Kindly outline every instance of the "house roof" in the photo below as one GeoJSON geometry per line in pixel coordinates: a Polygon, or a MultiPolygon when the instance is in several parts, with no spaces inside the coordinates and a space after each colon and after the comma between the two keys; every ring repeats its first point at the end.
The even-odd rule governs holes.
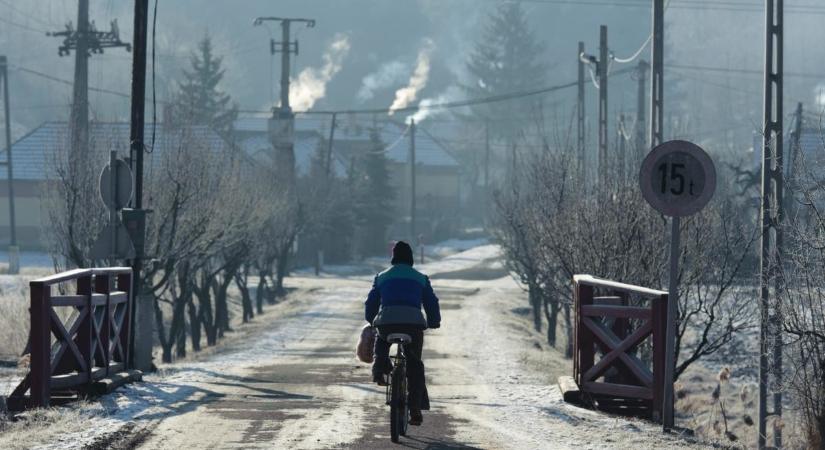
{"type": "MultiPolygon", "coordinates": [[[[360,149],[366,148],[370,140],[370,129],[373,121],[356,122],[354,117],[345,116],[337,121],[333,147],[336,159],[345,165],[352,154],[360,149]]],[[[416,161],[418,165],[456,168],[460,165],[444,145],[419,126],[415,137],[416,147],[416,161]]],[[[300,165],[300,160],[305,159],[309,160],[307,155],[301,154],[308,151],[309,156],[315,150],[318,139],[325,139],[329,129],[328,121],[318,120],[314,117],[306,118],[298,117],[295,121],[295,141],[296,163],[300,165]]],[[[409,129],[406,125],[390,121],[379,122],[379,133],[382,141],[386,146],[386,155],[390,161],[407,165],[409,158],[409,129]]],[[[234,124],[234,130],[248,136],[256,133],[267,134],[267,118],[257,117],[239,118],[234,124]]]]}
{"type": "MultiPolygon", "coordinates": [[[[296,169],[299,175],[304,175],[308,174],[312,163],[312,159],[318,147],[324,140],[316,133],[296,132],[296,136],[295,145],[296,169]]],[[[248,155],[254,160],[268,164],[272,164],[272,160],[273,151],[271,143],[267,134],[258,132],[238,141],[238,146],[248,155]]],[[[345,177],[347,172],[346,162],[336,154],[332,154],[332,168],[336,176],[345,177]]]]}
{"type": "MultiPolygon", "coordinates": [[[[806,165],[819,164],[825,161],[825,136],[819,128],[807,127],[801,130],[799,141],[799,154],[796,155],[797,160],[806,165]]],[[[762,163],[762,157],[763,135],[759,133],[754,133],[753,140],[753,161],[754,167],[761,167],[762,163]]],[[[784,136],[784,155],[789,159],[792,155],[792,134],[787,132],[784,136]]]]}
{"type": "MultiPolygon", "coordinates": [[[[12,144],[14,179],[23,180],[43,180],[48,178],[55,164],[55,158],[59,151],[67,148],[69,144],[69,128],[67,122],[47,122],[34,129],[12,144]]],[[[90,122],[89,132],[90,146],[102,158],[108,158],[108,151],[115,150],[121,157],[129,154],[130,124],[126,122],[107,123],[103,122],[90,122]]],[[[146,146],[150,145],[154,130],[155,140],[154,151],[163,152],[166,147],[179,145],[182,138],[179,132],[173,132],[159,123],[156,128],[150,123],[145,125],[144,135],[146,146]]],[[[214,149],[225,149],[229,146],[216,132],[207,126],[187,126],[187,138],[194,138],[207,143],[214,149]]],[[[6,170],[0,170],[0,179],[6,179],[6,170]]]]}

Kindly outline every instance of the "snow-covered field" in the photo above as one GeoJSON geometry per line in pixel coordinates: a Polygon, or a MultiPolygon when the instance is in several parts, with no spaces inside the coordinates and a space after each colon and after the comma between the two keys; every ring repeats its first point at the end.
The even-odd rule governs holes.
{"type": "MultiPolygon", "coordinates": [[[[369,383],[369,367],[355,361],[352,350],[362,323],[362,301],[372,279],[371,275],[327,276],[300,275],[288,281],[298,291],[291,298],[257,319],[257,328],[204,359],[168,365],[146,379],[93,402],[60,409],[62,415],[11,427],[0,435],[0,448],[125,448],[140,444],[145,448],[383,448],[389,446],[387,414],[382,391],[369,383]]],[[[565,404],[555,383],[557,375],[570,373],[570,363],[553,350],[546,350],[542,335],[533,331],[517,311],[525,305],[524,293],[501,269],[497,247],[485,243],[420,266],[432,279],[443,304],[443,328],[427,332],[424,355],[433,410],[426,414],[424,427],[413,428],[404,443],[414,448],[675,448],[695,445],[674,436],[664,436],[652,423],[611,417],[565,404]]]]}

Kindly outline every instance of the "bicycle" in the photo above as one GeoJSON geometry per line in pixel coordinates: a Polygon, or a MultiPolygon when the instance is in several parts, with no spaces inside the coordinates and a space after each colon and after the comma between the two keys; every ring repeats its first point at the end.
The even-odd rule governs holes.
{"type": "Polygon", "coordinates": [[[405,346],[413,341],[410,335],[399,333],[392,333],[387,336],[387,340],[391,345],[396,343],[396,355],[391,357],[393,363],[393,367],[390,376],[390,381],[387,385],[386,404],[390,406],[390,421],[391,439],[393,443],[399,443],[399,436],[406,436],[410,415],[408,401],[408,389],[406,371],[407,370],[406,361],[405,346]]]}

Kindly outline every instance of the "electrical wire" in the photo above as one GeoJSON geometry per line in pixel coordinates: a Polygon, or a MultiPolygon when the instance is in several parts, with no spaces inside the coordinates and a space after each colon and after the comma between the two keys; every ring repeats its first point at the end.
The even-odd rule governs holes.
{"type": "Polygon", "coordinates": [[[46,30],[38,29],[26,25],[20,24],[0,16],[0,21],[9,25],[17,27],[21,29],[29,31],[44,34],[48,32],[46,30]]]}
{"type": "MultiPolygon", "coordinates": [[[[31,69],[16,65],[8,65],[12,69],[31,74],[49,80],[70,86],[73,86],[73,82],[71,81],[55,77],[48,74],[31,69]]],[[[125,98],[131,98],[130,95],[125,93],[107,89],[90,86],[87,88],[92,91],[109,94],[125,98]]]]}
{"type": "MultiPolygon", "coordinates": [[[[750,74],[764,76],[764,72],[759,70],[751,69],[740,69],[695,65],[673,64],[665,64],[665,67],[679,69],[713,72],[727,73],[750,74]]],[[[794,72],[784,71],[782,76],[789,77],[794,77],[820,79],[825,78],[825,74],[820,74],[808,72],[794,72]]]]}
{"type": "MultiPolygon", "coordinates": [[[[645,41],[633,55],[628,58],[618,58],[610,51],[610,60],[621,64],[633,62],[643,51],[649,44],[652,40],[653,36],[653,32],[651,32],[645,41]]],[[[670,0],[666,0],[663,9],[666,12],[672,2],[670,0]]]]}
{"type": "MultiPolygon", "coordinates": [[[[396,113],[413,113],[422,110],[434,110],[458,108],[505,101],[534,96],[562,90],[577,86],[578,81],[565,83],[529,91],[520,91],[467,100],[437,103],[425,105],[420,104],[397,109],[392,112],[396,113]]],[[[375,109],[362,109],[358,110],[354,109],[342,110],[319,110],[297,111],[294,113],[307,115],[316,114],[321,114],[325,115],[332,114],[388,114],[388,108],[375,109]]],[[[237,111],[243,113],[260,114],[271,113],[271,110],[259,110],[241,109],[237,111]]],[[[614,76],[629,73],[637,69],[634,67],[628,67],[614,72],[614,76]]]]}
{"type": "Polygon", "coordinates": [[[0,0],[0,4],[6,5],[7,7],[21,15],[29,19],[39,23],[42,25],[50,27],[54,26],[53,24],[49,23],[30,13],[28,13],[20,9],[6,0],[0,0]]]}

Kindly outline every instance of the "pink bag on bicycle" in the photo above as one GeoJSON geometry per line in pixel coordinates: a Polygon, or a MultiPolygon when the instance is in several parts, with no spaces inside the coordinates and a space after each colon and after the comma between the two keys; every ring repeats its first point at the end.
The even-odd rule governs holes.
{"type": "Polygon", "coordinates": [[[375,329],[369,324],[367,324],[362,328],[356,350],[356,355],[358,360],[364,363],[373,363],[373,351],[375,343],[376,335],[375,329]]]}

